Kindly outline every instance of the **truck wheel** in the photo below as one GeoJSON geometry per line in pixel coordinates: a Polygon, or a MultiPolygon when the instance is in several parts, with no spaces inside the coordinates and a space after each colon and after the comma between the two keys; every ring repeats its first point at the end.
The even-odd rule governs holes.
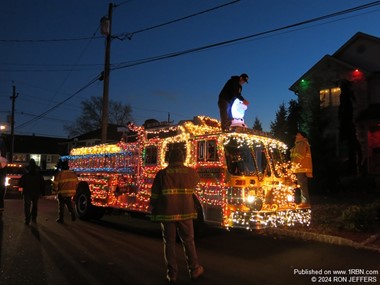
{"type": "Polygon", "coordinates": [[[92,218],[91,207],[92,209],[90,194],[88,190],[82,189],[78,189],[77,193],[75,197],[75,205],[78,216],[81,219],[88,219],[92,218]]]}

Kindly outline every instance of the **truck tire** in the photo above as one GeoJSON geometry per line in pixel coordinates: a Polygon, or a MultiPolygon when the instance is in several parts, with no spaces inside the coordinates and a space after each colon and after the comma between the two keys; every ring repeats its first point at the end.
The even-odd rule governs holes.
{"type": "Polygon", "coordinates": [[[75,207],[79,218],[83,220],[94,219],[100,219],[104,216],[105,212],[105,208],[101,207],[97,207],[92,205],[91,202],[90,192],[88,189],[88,187],[86,183],[85,186],[81,185],[78,188],[77,193],[75,197],[75,207]]]}
{"type": "Polygon", "coordinates": [[[90,193],[87,189],[79,188],[77,191],[75,198],[75,206],[77,214],[80,219],[86,220],[92,218],[92,213],[91,209],[92,207],[91,202],[90,193]]]}

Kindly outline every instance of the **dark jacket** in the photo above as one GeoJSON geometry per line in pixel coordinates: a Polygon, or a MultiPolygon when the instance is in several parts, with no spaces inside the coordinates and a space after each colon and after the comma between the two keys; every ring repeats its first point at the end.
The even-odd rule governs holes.
{"type": "Polygon", "coordinates": [[[6,175],[6,171],[5,168],[1,168],[0,166],[0,187],[4,187],[5,188],[6,175]]]}
{"type": "Polygon", "coordinates": [[[24,196],[28,196],[33,198],[37,198],[44,194],[44,190],[45,184],[43,176],[42,176],[38,170],[33,170],[23,175],[20,180],[20,185],[23,189],[23,194],[24,196]]]}
{"type": "Polygon", "coordinates": [[[242,86],[240,84],[240,76],[232,76],[225,84],[219,95],[219,99],[221,99],[231,103],[233,99],[237,98],[242,101],[244,101],[245,100],[241,94],[242,90],[242,86]]]}
{"type": "Polygon", "coordinates": [[[197,213],[194,206],[193,194],[196,186],[199,181],[199,177],[196,171],[192,168],[184,166],[182,163],[173,163],[166,168],[161,170],[157,173],[152,186],[152,190],[150,204],[152,208],[152,213],[151,217],[152,221],[177,221],[197,218],[197,213]]]}

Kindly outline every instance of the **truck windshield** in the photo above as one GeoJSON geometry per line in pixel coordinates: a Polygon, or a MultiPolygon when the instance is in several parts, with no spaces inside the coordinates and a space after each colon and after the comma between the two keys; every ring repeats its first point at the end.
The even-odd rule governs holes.
{"type": "Polygon", "coordinates": [[[230,174],[235,175],[253,175],[257,173],[257,172],[251,150],[246,144],[240,145],[234,140],[230,140],[225,146],[225,153],[227,165],[228,170],[230,174]]]}
{"type": "Polygon", "coordinates": [[[284,167],[284,165],[286,162],[285,154],[279,149],[274,146],[271,146],[269,149],[269,155],[272,166],[273,170],[274,168],[274,173],[276,177],[280,177],[286,174],[286,170],[284,167]]]}

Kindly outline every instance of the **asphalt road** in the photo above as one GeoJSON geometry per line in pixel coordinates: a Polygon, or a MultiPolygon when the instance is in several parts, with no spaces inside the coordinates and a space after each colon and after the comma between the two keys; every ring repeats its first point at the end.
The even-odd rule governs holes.
{"type": "MultiPolygon", "coordinates": [[[[166,284],[162,242],[159,225],[145,220],[135,219],[125,215],[106,216],[101,221],[70,221],[68,214],[64,226],[55,222],[57,214],[57,202],[53,200],[41,199],[39,203],[39,213],[37,225],[24,226],[22,199],[6,199],[5,210],[0,227],[0,244],[1,248],[0,271],[0,285],[19,284],[90,284],[94,285],[101,284],[113,285],[118,284],[145,285],[166,284]]],[[[178,258],[180,266],[180,273],[178,284],[205,284],[209,285],[254,284],[262,285],[291,284],[313,284],[317,283],[332,284],[350,283],[355,284],[380,284],[380,253],[373,251],[329,244],[259,235],[253,232],[210,229],[197,241],[199,258],[205,269],[205,274],[200,280],[190,281],[187,274],[182,249],[178,243],[178,258]]]]}

